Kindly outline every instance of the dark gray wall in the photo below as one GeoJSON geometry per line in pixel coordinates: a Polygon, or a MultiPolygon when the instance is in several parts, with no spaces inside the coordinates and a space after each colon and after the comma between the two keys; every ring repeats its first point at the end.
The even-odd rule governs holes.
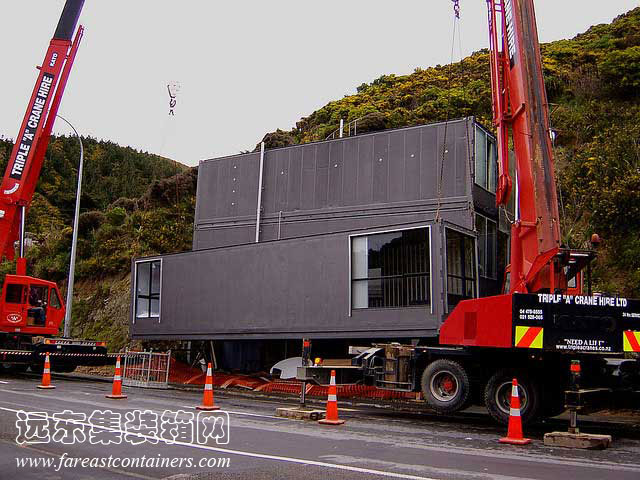
{"type": "MultiPolygon", "coordinates": [[[[438,186],[444,149],[444,168],[442,172],[441,197],[449,199],[470,197],[469,153],[473,151],[473,128],[471,118],[442,124],[420,126],[266,151],[264,163],[261,230],[260,241],[402,223],[418,212],[432,208],[438,197],[438,186]],[[443,147],[446,129],[447,147],[443,147]]],[[[255,235],[260,153],[251,153],[201,162],[199,169],[193,250],[253,242],[255,235]]]]}

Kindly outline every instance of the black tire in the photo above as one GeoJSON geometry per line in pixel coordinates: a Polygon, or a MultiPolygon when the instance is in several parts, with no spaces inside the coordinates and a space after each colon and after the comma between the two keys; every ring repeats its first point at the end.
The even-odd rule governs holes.
{"type": "Polygon", "coordinates": [[[446,359],[438,359],[429,364],[424,371],[422,376],[421,383],[422,392],[427,404],[434,410],[439,413],[453,413],[464,409],[468,407],[471,401],[471,390],[470,381],[466,371],[463,366],[454,361],[446,359]]]}
{"type": "Polygon", "coordinates": [[[517,379],[521,406],[520,411],[523,424],[530,423],[539,416],[541,408],[541,401],[540,388],[538,382],[525,374],[511,370],[499,370],[493,374],[487,383],[484,392],[484,402],[488,412],[492,418],[500,424],[507,425],[509,420],[511,392],[512,392],[512,383],[513,377],[517,379]]]}
{"type": "Polygon", "coordinates": [[[563,389],[555,389],[550,391],[545,391],[543,395],[542,415],[546,418],[552,418],[562,414],[566,410],[565,405],[565,394],[563,389]]]}

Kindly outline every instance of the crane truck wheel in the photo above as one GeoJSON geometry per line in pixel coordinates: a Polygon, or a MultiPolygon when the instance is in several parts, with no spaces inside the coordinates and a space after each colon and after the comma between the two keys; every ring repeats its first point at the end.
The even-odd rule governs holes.
{"type": "Polygon", "coordinates": [[[454,361],[446,359],[438,359],[429,364],[424,370],[421,381],[421,387],[423,395],[428,405],[434,410],[439,413],[452,413],[468,407],[471,400],[471,390],[470,381],[466,371],[463,366],[454,361]]]}
{"type": "Polygon", "coordinates": [[[485,387],[484,396],[484,402],[488,412],[493,419],[502,424],[507,425],[509,420],[512,388],[512,381],[515,377],[518,382],[518,388],[520,400],[520,410],[523,423],[531,422],[540,414],[541,398],[539,384],[535,380],[520,372],[516,372],[512,370],[499,370],[491,376],[485,387]]]}

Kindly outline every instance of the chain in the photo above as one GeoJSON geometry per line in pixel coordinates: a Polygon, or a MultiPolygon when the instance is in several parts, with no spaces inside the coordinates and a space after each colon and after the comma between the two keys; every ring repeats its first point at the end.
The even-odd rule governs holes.
{"type": "Polygon", "coordinates": [[[453,4],[454,4],[453,6],[455,17],[459,19],[460,17],[460,9],[459,0],[452,0],[453,4]]]}

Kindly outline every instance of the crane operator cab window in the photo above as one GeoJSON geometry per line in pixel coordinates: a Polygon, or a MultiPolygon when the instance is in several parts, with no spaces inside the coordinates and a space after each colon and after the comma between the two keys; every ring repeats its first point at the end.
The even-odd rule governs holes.
{"type": "Polygon", "coordinates": [[[29,304],[28,313],[28,325],[35,326],[45,326],[46,320],[46,313],[48,290],[48,286],[38,285],[30,285],[28,299],[29,304]]]}
{"type": "Polygon", "coordinates": [[[6,286],[6,291],[5,302],[15,304],[21,304],[25,302],[23,297],[25,289],[25,286],[21,284],[10,284],[6,286]]]}

